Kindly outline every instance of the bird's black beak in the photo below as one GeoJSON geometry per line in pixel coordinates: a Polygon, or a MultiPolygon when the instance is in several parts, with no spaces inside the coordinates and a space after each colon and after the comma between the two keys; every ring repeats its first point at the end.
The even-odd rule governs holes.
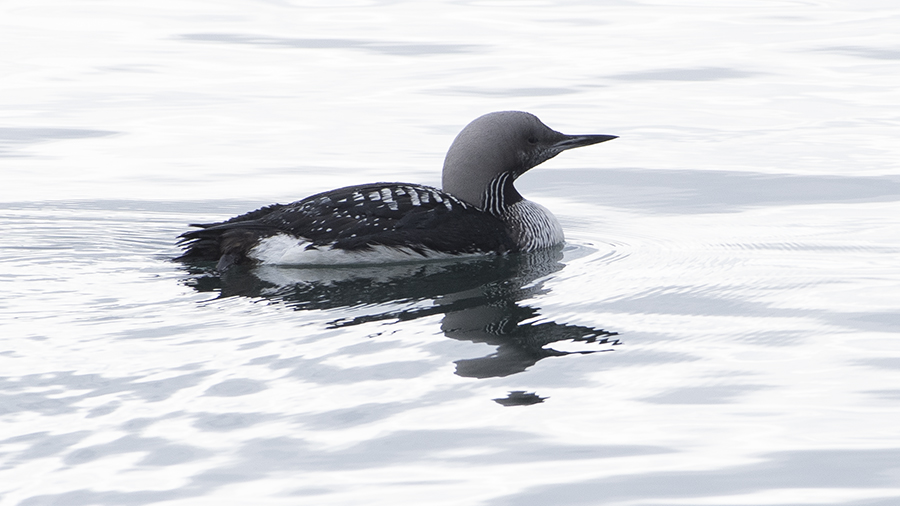
{"type": "Polygon", "coordinates": [[[551,148],[559,151],[596,144],[614,139],[618,137],[614,135],[564,135],[563,139],[553,144],[551,148]]]}

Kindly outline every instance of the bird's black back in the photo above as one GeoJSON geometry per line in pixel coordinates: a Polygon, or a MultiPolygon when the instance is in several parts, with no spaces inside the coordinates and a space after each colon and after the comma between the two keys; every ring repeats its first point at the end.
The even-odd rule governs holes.
{"type": "Polygon", "coordinates": [[[435,188],[405,183],[374,183],[341,188],[314,195],[293,203],[270,205],[220,223],[197,225],[200,229],[183,234],[180,241],[187,249],[180,259],[219,260],[227,256],[227,263],[244,263],[247,254],[261,239],[281,233],[289,234],[310,242],[309,248],[334,248],[352,251],[365,251],[377,245],[403,247],[424,255],[429,250],[453,254],[488,252],[504,253],[514,251],[516,247],[502,221],[435,188]]]}

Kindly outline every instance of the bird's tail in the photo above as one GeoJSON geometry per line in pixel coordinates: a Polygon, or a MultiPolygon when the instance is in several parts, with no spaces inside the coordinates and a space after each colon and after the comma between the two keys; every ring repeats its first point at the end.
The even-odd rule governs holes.
{"type": "Polygon", "coordinates": [[[216,261],[218,270],[222,271],[233,265],[247,264],[253,261],[247,256],[260,239],[270,234],[265,232],[267,228],[257,222],[248,220],[237,223],[197,224],[190,225],[199,228],[180,234],[177,245],[184,247],[184,252],[174,260],[183,262],[204,261],[216,261]]]}

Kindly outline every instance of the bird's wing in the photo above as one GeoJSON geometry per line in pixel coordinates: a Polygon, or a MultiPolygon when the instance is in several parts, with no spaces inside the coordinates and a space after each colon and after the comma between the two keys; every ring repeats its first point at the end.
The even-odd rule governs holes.
{"type": "Polygon", "coordinates": [[[255,221],[309,240],[313,246],[329,246],[349,250],[367,249],[375,245],[408,247],[414,250],[428,249],[455,254],[511,250],[513,245],[502,221],[432,187],[399,183],[375,183],[332,190],[274,210],[255,221]]]}
{"type": "Polygon", "coordinates": [[[282,233],[289,234],[309,242],[308,248],[336,248],[353,251],[365,251],[377,245],[403,247],[424,255],[430,250],[453,254],[515,251],[515,245],[501,220],[477,209],[436,188],[402,183],[374,183],[342,188],[318,194],[290,204],[268,206],[219,223],[196,225],[199,229],[182,234],[180,243],[187,248],[181,258],[214,260],[229,254],[238,263],[260,239],[282,233]]]}

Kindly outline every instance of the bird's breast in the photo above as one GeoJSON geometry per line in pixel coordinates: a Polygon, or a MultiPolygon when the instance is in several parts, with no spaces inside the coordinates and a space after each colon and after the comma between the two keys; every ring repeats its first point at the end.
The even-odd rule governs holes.
{"type": "Polygon", "coordinates": [[[563,243],[565,239],[562,227],[554,215],[546,208],[534,202],[524,199],[506,208],[503,219],[513,240],[521,251],[527,252],[552,247],[563,243]]]}

